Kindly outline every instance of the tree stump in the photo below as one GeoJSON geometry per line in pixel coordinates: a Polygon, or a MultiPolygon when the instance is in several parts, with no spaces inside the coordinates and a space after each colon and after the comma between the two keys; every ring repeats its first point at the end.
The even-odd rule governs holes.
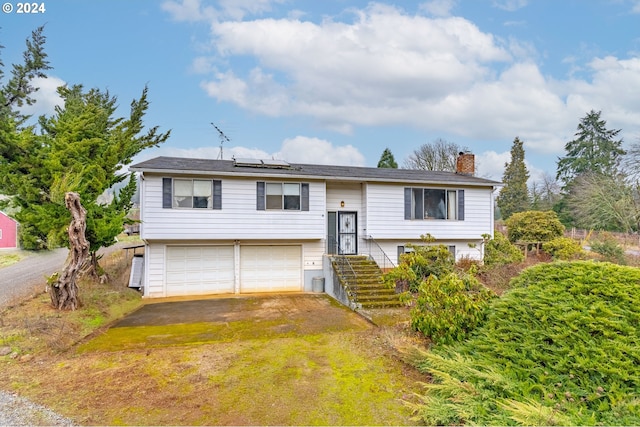
{"type": "Polygon", "coordinates": [[[85,263],[89,255],[89,249],[90,245],[85,236],[86,226],[86,211],[80,201],[80,196],[76,193],[68,191],[65,195],[65,204],[72,216],[72,220],[68,228],[70,251],[65,264],[63,271],[51,285],[50,291],[50,295],[52,306],[59,310],[74,310],[79,307],[78,288],[76,281],[82,267],[85,263]]]}

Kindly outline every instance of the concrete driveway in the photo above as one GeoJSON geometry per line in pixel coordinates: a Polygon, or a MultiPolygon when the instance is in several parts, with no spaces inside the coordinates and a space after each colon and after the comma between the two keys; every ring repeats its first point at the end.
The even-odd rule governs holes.
{"type": "Polygon", "coordinates": [[[277,335],[281,333],[297,335],[372,328],[372,324],[360,315],[338,303],[326,294],[308,293],[297,293],[293,294],[261,295],[249,295],[209,298],[192,300],[149,302],[133,313],[127,316],[112,326],[114,333],[118,328],[161,327],[166,331],[170,330],[171,326],[185,324],[199,324],[222,325],[222,329],[229,330],[233,329],[236,337],[242,340],[244,329],[250,337],[277,335]]]}

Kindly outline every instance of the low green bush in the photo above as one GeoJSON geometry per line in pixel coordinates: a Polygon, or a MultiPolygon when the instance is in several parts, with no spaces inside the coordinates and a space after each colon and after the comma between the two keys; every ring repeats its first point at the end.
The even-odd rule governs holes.
{"type": "Polygon", "coordinates": [[[391,286],[395,286],[396,283],[401,282],[408,283],[409,292],[417,292],[421,283],[432,275],[441,277],[455,270],[455,258],[445,245],[432,243],[436,240],[429,234],[420,236],[424,245],[406,245],[413,250],[404,254],[400,258],[400,265],[384,275],[385,282],[391,286]]]}
{"type": "Polygon", "coordinates": [[[511,243],[502,233],[495,231],[492,240],[489,235],[482,235],[485,240],[484,260],[484,264],[489,266],[510,264],[524,261],[524,256],[521,250],[511,243]]]}
{"type": "Polygon", "coordinates": [[[473,424],[480,425],[640,425],[640,296],[640,269],[603,262],[579,261],[567,262],[559,261],[529,267],[512,281],[512,289],[493,302],[488,309],[486,321],[466,341],[453,345],[438,346],[425,354],[418,367],[432,376],[433,382],[427,386],[422,404],[416,408],[423,422],[429,425],[473,424]]]}
{"type": "Polygon", "coordinates": [[[473,275],[465,274],[450,273],[442,277],[430,276],[420,284],[415,306],[411,309],[411,324],[414,329],[421,332],[437,344],[444,344],[462,340],[485,319],[486,309],[489,301],[496,295],[483,286],[473,275]]]}
{"type": "Polygon", "coordinates": [[[555,212],[551,211],[528,211],[516,213],[510,216],[505,222],[508,232],[508,239],[512,242],[516,242],[520,241],[527,242],[542,242],[549,241],[557,237],[561,237],[565,229],[555,212]]]}
{"type": "Polygon", "coordinates": [[[607,261],[623,265],[626,264],[626,260],[624,248],[619,243],[610,233],[602,233],[597,240],[591,241],[591,250],[600,255],[607,261]]]}
{"type": "Polygon", "coordinates": [[[554,260],[568,260],[583,259],[585,252],[579,242],[567,237],[558,237],[550,241],[543,243],[542,250],[550,255],[554,260]]]}

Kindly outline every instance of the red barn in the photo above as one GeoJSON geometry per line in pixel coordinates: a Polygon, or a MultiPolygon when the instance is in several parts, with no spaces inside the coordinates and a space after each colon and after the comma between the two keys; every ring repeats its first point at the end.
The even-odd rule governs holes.
{"type": "Polygon", "coordinates": [[[2,212],[0,212],[0,248],[17,248],[17,231],[18,223],[13,219],[8,216],[2,212]]]}

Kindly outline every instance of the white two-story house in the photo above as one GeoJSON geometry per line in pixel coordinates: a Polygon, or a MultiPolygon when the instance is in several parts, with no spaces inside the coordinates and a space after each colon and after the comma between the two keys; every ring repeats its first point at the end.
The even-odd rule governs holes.
{"type": "Polygon", "coordinates": [[[494,195],[500,183],[473,176],[473,154],[463,154],[459,159],[459,173],[415,170],[305,164],[291,164],[281,161],[195,159],[159,157],[130,166],[141,178],[141,221],[140,234],[145,244],[143,283],[144,296],[149,298],[166,296],[270,292],[311,291],[313,278],[326,275],[328,254],[368,254],[374,246],[377,252],[383,251],[391,262],[396,263],[407,243],[421,244],[420,236],[428,233],[450,248],[458,259],[466,256],[480,260],[483,255],[482,234],[494,234],[494,195]]]}

